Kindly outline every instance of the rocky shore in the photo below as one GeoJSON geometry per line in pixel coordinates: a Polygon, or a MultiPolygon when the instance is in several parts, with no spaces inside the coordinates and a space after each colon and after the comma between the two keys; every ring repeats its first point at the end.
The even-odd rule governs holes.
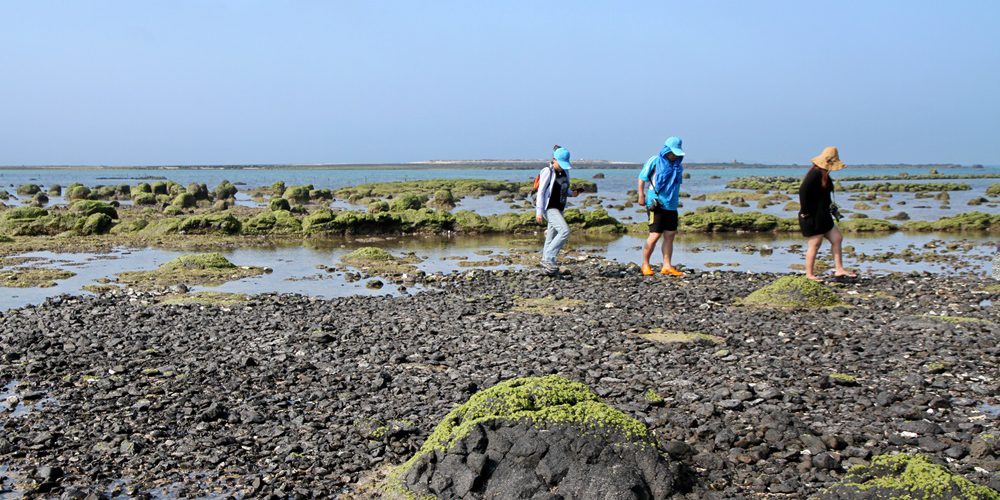
{"type": "Polygon", "coordinates": [[[6,396],[0,403],[0,488],[73,498],[122,492],[134,497],[220,495],[290,498],[369,497],[371,483],[414,455],[444,416],[476,392],[515,377],[557,374],[587,385],[610,406],[647,425],[662,454],[684,467],[673,485],[678,498],[809,497],[835,485],[854,466],[895,451],[920,454],[977,483],[1000,489],[1000,333],[997,284],[973,277],[898,274],[829,285],[843,305],[806,309],[771,309],[742,300],[779,275],[696,271],[682,279],[642,278],[622,264],[592,260],[555,279],[524,272],[478,270],[435,277],[431,291],[399,297],[353,297],[331,300],[285,295],[259,295],[222,305],[161,303],[159,295],[121,290],[95,297],[56,297],[42,305],[0,313],[0,381],[6,396]]]}

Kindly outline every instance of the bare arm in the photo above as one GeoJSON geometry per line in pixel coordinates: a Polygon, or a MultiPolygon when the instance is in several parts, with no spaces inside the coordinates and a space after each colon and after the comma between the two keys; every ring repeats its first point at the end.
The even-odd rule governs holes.
{"type": "Polygon", "coordinates": [[[638,203],[645,206],[645,196],[646,188],[645,183],[641,178],[638,182],[638,203]]]}

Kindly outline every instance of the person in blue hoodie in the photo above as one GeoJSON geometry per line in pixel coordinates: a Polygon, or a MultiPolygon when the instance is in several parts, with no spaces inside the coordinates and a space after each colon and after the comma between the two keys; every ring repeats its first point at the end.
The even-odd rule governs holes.
{"type": "Polygon", "coordinates": [[[679,193],[683,174],[682,162],[685,154],[682,148],[682,139],[673,135],[667,139],[658,154],[651,157],[646,161],[638,177],[638,202],[646,206],[649,218],[649,234],[643,248],[643,259],[641,269],[643,275],[650,276],[655,274],[649,262],[657,241],[663,238],[662,248],[663,262],[660,274],[678,277],[684,274],[672,265],[673,243],[677,232],[679,219],[678,210],[679,193]]]}

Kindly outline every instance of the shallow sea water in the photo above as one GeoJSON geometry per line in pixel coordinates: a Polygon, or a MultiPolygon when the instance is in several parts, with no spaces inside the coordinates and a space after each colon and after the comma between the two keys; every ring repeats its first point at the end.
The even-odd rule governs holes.
{"type": "MultiPolygon", "coordinates": [[[[420,237],[370,238],[363,241],[335,240],[308,240],[305,245],[245,248],[221,252],[236,265],[270,267],[271,273],[234,281],[216,287],[194,286],[191,291],[217,291],[247,293],[296,293],[327,298],[350,295],[395,295],[403,292],[395,285],[387,282],[377,291],[365,287],[367,279],[349,282],[341,272],[328,272],[322,268],[339,264],[341,256],[360,246],[380,246],[399,256],[410,252],[422,259],[415,267],[428,273],[462,271],[473,269],[522,269],[526,266],[464,266],[461,262],[483,262],[491,257],[485,253],[508,254],[514,247],[532,252],[540,248],[543,236],[536,234],[512,239],[505,236],[475,237],[420,237]]],[[[744,272],[797,272],[794,266],[803,262],[802,239],[788,235],[759,234],[736,237],[723,235],[680,235],[676,241],[674,259],[675,264],[709,271],[714,269],[744,272]]],[[[73,277],[57,282],[57,286],[46,288],[0,288],[0,311],[41,302],[56,295],[86,293],[82,286],[113,278],[118,272],[153,269],[185,252],[148,248],[143,249],[116,249],[106,254],[35,252],[18,255],[42,259],[25,265],[66,269],[76,273],[73,277]]],[[[934,234],[893,234],[878,236],[849,236],[845,242],[861,253],[898,252],[910,247],[918,251],[960,256],[965,265],[957,268],[948,263],[926,262],[908,263],[898,259],[885,262],[861,262],[845,255],[845,264],[866,274],[918,271],[954,273],[967,272],[988,278],[995,243],[987,236],[963,237],[972,246],[971,250],[947,252],[923,247],[953,236],[934,234]]],[[[629,235],[617,238],[597,240],[578,236],[571,239],[564,259],[599,257],[626,263],[639,263],[643,238],[629,235]]],[[[821,260],[830,262],[828,246],[821,250],[821,260]]],[[[423,286],[407,288],[406,293],[421,291],[423,286]]],[[[652,261],[658,265],[660,258],[657,250],[652,261]]]]}

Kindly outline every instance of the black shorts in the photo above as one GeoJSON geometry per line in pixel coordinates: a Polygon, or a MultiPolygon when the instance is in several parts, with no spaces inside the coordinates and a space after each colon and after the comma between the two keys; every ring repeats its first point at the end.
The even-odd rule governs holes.
{"type": "Polygon", "coordinates": [[[652,210],[648,210],[649,220],[649,233],[661,233],[665,231],[677,231],[678,227],[678,210],[673,210],[656,209],[652,210]]]}

